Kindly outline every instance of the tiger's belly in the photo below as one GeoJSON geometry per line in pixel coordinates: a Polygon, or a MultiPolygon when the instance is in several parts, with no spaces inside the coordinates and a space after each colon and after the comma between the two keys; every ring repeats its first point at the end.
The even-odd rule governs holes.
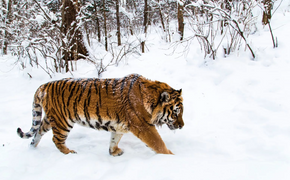
{"type": "Polygon", "coordinates": [[[91,128],[98,130],[103,130],[111,132],[122,133],[128,133],[129,131],[128,125],[124,123],[118,123],[117,121],[113,120],[106,120],[104,119],[100,120],[92,119],[88,120],[85,118],[81,118],[80,120],[76,120],[76,123],[82,126],[88,127],[91,128]]]}

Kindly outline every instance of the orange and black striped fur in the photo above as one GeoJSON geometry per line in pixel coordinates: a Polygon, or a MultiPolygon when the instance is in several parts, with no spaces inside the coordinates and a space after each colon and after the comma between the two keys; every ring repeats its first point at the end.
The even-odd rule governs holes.
{"type": "Polygon", "coordinates": [[[173,154],[167,148],[157,131],[155,125],[159,126],[166,123],[171,130],[180,129],[185,125],[182,118],[183,108],[181,90],[175,90],[165,83],[149,80],[137,74],[132,74],[120,79],[73,79],[71,78],[50,82],[40,86],[35,94],[33,104],[33,117],[32,126],[29,132],[25,133],[19,128],[17,130],[18,135],[22,138],[29,138],[34,136],[31,145],[36,147],[44,134],[52,128],[53,134],[53,141],[58,149],[65,154],[76,152],[67,148],[65,142],[68,135],[75,123],[95,129],[99,130],[103,130],[111,132],[111,138],[109,151],[111,155],[115,156],[123,154],[123,151],[117,146],[124,133],[131,132],[157,153],[168,154],[173,154]],[[41,120],[43,108],[45,115],[42,120],[41,120]]]}

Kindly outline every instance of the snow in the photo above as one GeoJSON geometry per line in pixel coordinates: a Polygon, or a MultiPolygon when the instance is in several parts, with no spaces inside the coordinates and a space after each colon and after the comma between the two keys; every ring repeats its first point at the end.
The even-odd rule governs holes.
{"type": "MultiPolygon", "coordinates": [[[[44,136],[37,148],[29,148],[30,140],[25,140],[18,137],[16,133],[17,126],[26,131],[30,129],[32,117],[31,109],[33,94],[40,85],[48,81],[72,76],[69,74],[55,74],[52,80],[40,69],[31,69],[19,70],[19,66],[13,65],[16,57],[8,56],[0,56],[0,81],[2,85],[0,89],[0,176],[1,180],[30,179],[84,179],[89,180],[94,179],[144,179],[165,180],[184,179],[207,180],[271,180],[275,179],[288,180],[290,176],[290,74],[289,43],[290,13],[283,9],[276,12],[271,23],[274,35],[278,37],[278,48],[273,49],[268,27],[259,26],[257,32],[249,37],[249,42],[253,48],[257,58],[252,62],[250,52],[241,50],[224,58],[222,54],[218,54],[217,60],[205,59],[197,44],[186,56],[180,54],[169,55],[172,51],[167,44],[152,35],[147,37],[147,44],[149,51],[137,59],[132,58],[116,67],[110,67],[101,77],[106,78],[119,78],[132,73],[138,73],[150,79],[166,82],[175,89],[182,88],[184,103],[184,113],[183,118],[186,126],[181,130],[171,131],[165,126],[158,129],[166,145],[176,155],[162,155],[154,153],[132,134],[125,134],[118,145],[126,152],[121,157],[110,157],[109,152],[110,133],[95,130],[75,125],[67,140],[67,146],[79,153],[66,155],[60,153],[53,143],[51,130],[44,136]],[[29,79],[27,72],[34,77],[29,79]]],[[[97,71],[86,63],[79,62],[77,71],[73,73],[74,77],[97,77],[97,71]]]]}

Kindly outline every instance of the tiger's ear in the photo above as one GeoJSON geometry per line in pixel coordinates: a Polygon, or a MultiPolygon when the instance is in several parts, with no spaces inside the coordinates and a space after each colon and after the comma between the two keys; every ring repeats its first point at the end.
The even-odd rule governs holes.
{"type": "Polygon", "coordinates": [[[168,102],[170,98],[170,97],[169,93],[164,91],[165,92],[161,93],[161,97],[160,98],[161,102],[168,102]]]}
{"type": "Polygon", "coordinates": [[[182,95],[182,89],[178,90],[177,90],[180,95],[182,95]]]}

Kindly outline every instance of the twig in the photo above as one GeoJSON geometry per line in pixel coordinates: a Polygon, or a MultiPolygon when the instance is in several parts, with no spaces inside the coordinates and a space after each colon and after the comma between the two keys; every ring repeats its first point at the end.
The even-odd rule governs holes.
{"type": "Polygon", "coordinates": [[[277,42],[276,43],[274,37],[270,23],[270,22],[269,20],[268,24],[270,31],[273,43],[273,48],[277,48],[278,47],[277,42]]]}

